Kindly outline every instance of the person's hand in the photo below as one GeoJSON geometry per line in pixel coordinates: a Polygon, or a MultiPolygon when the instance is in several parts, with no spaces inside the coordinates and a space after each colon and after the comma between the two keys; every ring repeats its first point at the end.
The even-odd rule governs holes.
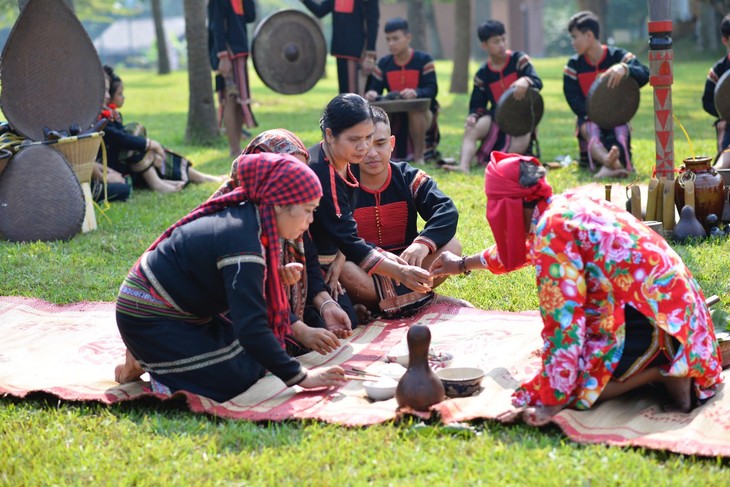
{"type": "Polygon", "coordinates": [[[319,353],[325,355],[335,350],[341,346],[337,336],[333,332],[323,328],[317,328],[311,327],[302,322],[297,328],[295,335],[296,340],[302,344],[305,348],[319,353]]]}
{"type": "Polygon", "coordinates": [[[522,100],[525,96],[530,85],[529,80],[525,77],[521,77],[515,81],[512,85],[515,89],[513,96],[516,100],[522,100]]]}
{"type": "Polygon", "coordinates": [[[445,275],[447,276],[461,273],[460,265],[462,258],[448,251],[445,251],[436,258],[429,268],[430,276],[435,277],[445,275]]]}
{"type": "Polygon", "coordinates": [[[165,157],[165,153],[164,148],[158,141],[150,139],[148,139],[149,142],[149,146],[148,150],[153,152],[156,156],[162,158],[164,161],[165,157]]]}
{"type": "Polygon", "coordinates": [[[223,56],[219,58],[218,73],[224,78],[228,78],[232,76],[232,64],[228,56],[223,56]]]}
{"type": "Polygon", "coordinates": [[[381,255],[388,259],[393,261],[401,265],[408,265],[408,262],[407,262],[401,257],[391,252],[387,251],[381,251],[381,255]]]}
{"type": "Polygon", "coordinates": [[[338,251],[335,258],[329,266],[325,275],[325,282],[329,287],[333,298],[337,301],[339,295],[343,294],[343,289],[339,282],[339,277],[342,271],[346,259],[342,252],[338,251]]]}
{"type": "Polygon", "coordinates": [[[476,123],[478,119],[477,115],[475,114],[471,114],[467,116],[465,123],[465,128],[473,128],[476,123]]]}
{"type": "Polygon", "coordinates": [[[417,91],[411,88],[406,88],[400,92],[400,97],[404,99],[413,99],[417,97],[417,91]]]}
{"type": "Polygon", "coordinates": [[[624,78],[628,75],[628,69],[626,65],[620,64],[615,64],[601,75],[608,77],[607,88],[615,88],[621,81],[624,78]]]}
{"type": "Polygon", "coordinates": [[[107,168],[107,182],[110,183],[126,183],[126,181],[123,175],[119,172],[113,169],[109,168],[107,168]]]}
{"type": "Polygon", "coordinates": [[[374,70],[375,66],[375,60],[370,56],[366,56],[361,63],[361,71],[364,76],[368,76],[372,74],[374,70]]]}
{"type": "Polygon", "coordinates": [[[306,389],[310,389],[324,387],[330,387],[339,386],[346,382],[344,369],[338,366],[333,366],[333,367],[313,369],[308,370],[306,378],[301,382],[298,385],[306,389]]]}
{"type": "Polygon", "coordinates": [[[433,281],[429,272],[419,267],[407,265],[409,266],[399,266],[399,275],[395,280],[414,291],[422,293],[427,293],[431,291],[433,286],[433,281]]]}
{"type": "Polygon", "coordinates": [[[421,266],[424,259],[429,253],[429,249],[425,244],[414,242],[406,248],[401,254],[400,256],[408,265],[417,266],[421,266]]]}
{"type": "Polygon", "coordinates": [[[324,307],[321,314],[327,330],[332,333],[338,338],[342,339],[347,338],[352,335],[352,325],[349,316],[340,306],[332,304],[324,307]]]}
{"type": "Polygon", "coordinates": [[[279,266],[279,273],[282,284],[290,286],[294,284],[300,280],[302,275],[303,268],[303,264],[299,263],[289,263],[283,266],[279,266]]]}
{"type": "Polygon", "coordinates": [[[375,101],[377,98],[378,97],[378,93],[374,90],[369,90],[364,94],[364,98],[369,101],[375,101]]]}

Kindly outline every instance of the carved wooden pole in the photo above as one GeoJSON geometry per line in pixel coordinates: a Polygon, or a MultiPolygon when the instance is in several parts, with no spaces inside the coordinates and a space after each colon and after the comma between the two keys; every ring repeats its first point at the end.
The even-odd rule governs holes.
{"type": "Polygon", "coordinates": [[[648,28],[649,36],[649,55],[650,83],[653,88],[654,96],[654,108],[655,114],[654,121],[656,136],[656,172],[658,177],[664,176],[671,180],[674,176],[674,152],[672,102],[673,64],[671,5],[671,0],[647,0],[649,16],[648,28]]]}

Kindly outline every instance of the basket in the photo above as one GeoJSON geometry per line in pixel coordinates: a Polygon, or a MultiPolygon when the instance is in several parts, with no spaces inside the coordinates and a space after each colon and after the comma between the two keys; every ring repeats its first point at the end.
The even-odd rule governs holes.
{"type": "Polygon", "coordinates": [[[90,182],[100,145],[102,132],[95,132],[78,137],[67,137],[59,139],[53,147],[64,155],[77,177],[80,183],[86,183],[90,182]]]}

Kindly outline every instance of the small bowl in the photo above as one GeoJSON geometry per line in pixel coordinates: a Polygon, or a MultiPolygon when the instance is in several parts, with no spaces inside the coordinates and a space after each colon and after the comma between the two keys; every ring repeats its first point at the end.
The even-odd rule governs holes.
{"type": "Polygon", "coordinates": [[[398,383],[395,379],[385,378],[377,381],[367,381],[363,382],[363,385],[369,398],[375,401],[380,401],[387,400],[394,397],[398,383]]]}
{"type": "Polygon", "coordinates": [[[436,371],[436,375],[440,378],[444,386],[446,396],[451,398],[460,397],[466,397],[474,395],[481,388],[481,381],[485,374],[484,370],[476,367],[453,367],[449,368],[443,368],[436,371]]]}

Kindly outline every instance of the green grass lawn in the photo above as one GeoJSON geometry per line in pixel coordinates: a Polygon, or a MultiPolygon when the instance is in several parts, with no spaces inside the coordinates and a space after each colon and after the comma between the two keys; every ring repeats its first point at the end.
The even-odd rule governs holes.
{"type": "MultiPolygon", "coordinates": [[[[537,429],[520,425],[504,426],[488,421],[463,430],[409,423],[352,429],[314,423],[255,424],[205,417],[187,412],[184,407],[143,402],[108,407],[95,404],[63,403],[51,398],[35,396],[24,400],[0,398],[0,485],[130,484],[143,485],[176,484],[405,484],[409,485],[518,484],[563,485],[620,484],[729,485],[728,460],[697,458],[637,449],[579,445],[566,440],[556,428],[537,429]]],[[[128,203],[115,204],[103,215],[97,214],[99,229],[66,242],[18,244],[0,241],[0,294],[36,297],[59,303],[114,300],[120,283],[140,253],[168,226],[207,197],[216,185],[190,186],[178,195],[161,195],[139,190],[128,203]]],[[[185,72],[161,77],[149,72],[121,70],[128,102],[121,111],[127,120],[144,122],[151,136],[189,157],[205,172],[227,174],[231,163],[223,137],[211,148],[184,144],[188,92],[185,72]]],[[[282,126],[299,134],[309,146],[319,140],[318,120],[322,109],[337,90],[335,68],[330,61],[326,78],[304,96],[286,96],[274,93],[253,76],[254,111],[263,130],[282,126]]],[[[503,277],[482,273],[450,279],[439,291],[466,299],[484,309],[529,310],[537,308],[533,269],[525,269],[503,277]]],[[[696,154],[715,154],[715,139],[711,118],[703,112],[700,100],[708,67],[715,61],[701,54],[695,59],[675,63],[674,112],[689,134],[696,154]]],[[[533,61],[544,82],[545,115],[539,129],[543,160],[565,153],[577,158],[573,116],[562,96],[562,68],[566,59],[541,59],[533,61]]],[[[458,236],[470,254],[493,242],[484,217],[483,170],[475,169],[468,175],[446,173],[430,165],[428,169],[445,192],[453,197],[461,213],[458,236]]],[[[730,274],[726,259],[730,245],[724,240],[677,247],[708,296],[717,293],[725,303],[730,299],[730,274]]],[[[441,141],[443,155],[458,157],[469,94],[448,94],[451,62],[438,62],[441,141]]],[[[632,124],[634,161],[641,181],[648,181],[655,154],[652,93],[648,86],[642,90],[642,103],[632,124]]],[[[591,181],[591,176],[574,166],[550,173],[549,179],[557,192],[591,181]]],[[[691,155],[689,144],[679,129],[674,131],[677,160],[691,155]]]]}

